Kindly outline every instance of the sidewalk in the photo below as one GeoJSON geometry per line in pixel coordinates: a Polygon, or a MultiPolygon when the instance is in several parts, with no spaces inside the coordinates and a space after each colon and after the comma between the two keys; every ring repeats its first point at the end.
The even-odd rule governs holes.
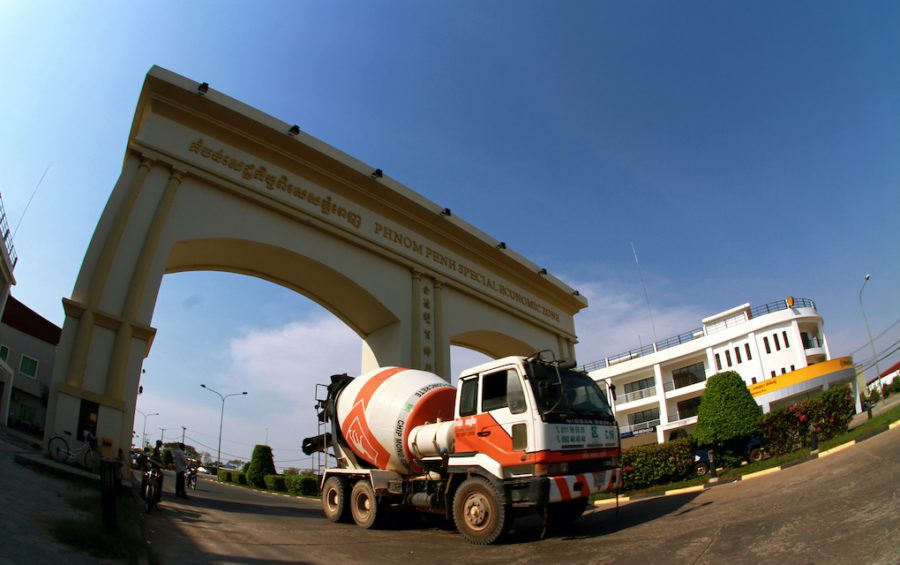
{"type": "Polygon", "coordinates": [[[0,565],[9,565],[25,563],[40,563],[95,564],[102,561],[57,542],[49,531],[53,520],[61,518],[83,518],[85,514],[69,505],[67,499],[84,491],[75,490],[70,482],[39,473],[15,462],[15,454],[31,454],[40,456],[40,444],[20,433],[0,426],[0,476],[2,480],[0,491],[0,529],[3,533],[3,547],[0,553],[0,565]]]}

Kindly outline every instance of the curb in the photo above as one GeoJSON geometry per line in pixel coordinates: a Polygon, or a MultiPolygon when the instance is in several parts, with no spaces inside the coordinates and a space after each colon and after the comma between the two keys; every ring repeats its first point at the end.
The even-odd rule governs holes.
{"type": "Polygon", "coordinates": [[[707,490],[718,486],[732,484],[776,473],[780,471],[803,463],[832,455],[894,428],[900,426],[900,420],[896,420],[885,427],[863,438],[853,440],[818,453],[813,453],[809,456],[789,463],[740,476],[726,482],[708,482],[698,485],[656,493],[651,493],[598,500],[593,502],[593,507],[600,507],[619,504],[624,502],[641,501],[707,490]]]}

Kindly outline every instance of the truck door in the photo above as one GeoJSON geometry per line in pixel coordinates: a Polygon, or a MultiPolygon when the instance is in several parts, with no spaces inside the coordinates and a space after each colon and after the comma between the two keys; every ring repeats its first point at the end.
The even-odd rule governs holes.
{"type": "Polygon", "coordinates": [[[522,385],[521,377],[514,367],[490,371],[481,375],[480,399],[481,413],[477,415],[475,432],[479,446],[478,451],[489,455],[507,469],[522,464],[530,443],[531,433],[531,419],[522,385]]]}

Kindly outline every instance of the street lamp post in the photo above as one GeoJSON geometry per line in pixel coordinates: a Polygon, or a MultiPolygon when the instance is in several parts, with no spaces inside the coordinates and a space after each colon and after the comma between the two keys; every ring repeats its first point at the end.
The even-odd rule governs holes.
{"type": "Polygon", "coordinates": [[[239,393],[235,393],[224,395],[213,389],[201,383],[201,387],[214,393],[219,396],[222,402],[220,417],[220,422],[218,442],[217,463],[217,478],[218,476],[218,470],[221,465],[221,451],[222,429],[224,413],[225,400],[230,397],[235,396],[248,395],[246,391],[239,393]]]}
{"type": "Polygon", "coordinates": [[[881,375],[880,366],[878,362],[877,356],[869,324],[863,304],[862,297],[863,291],[867,283],[871,278],[870,274],[866,274],[863,284],[859,292],[859,303],[864,320],[875,365],[876,369],[876,379],[881,375]]]}
{"type": "Polygon", "coordinates": [[[157,413],[146,414],[139,410],[135,410],[143,416],[144,420],[143,424],[142,439],[143,444],[142,449],[148,445],[146,438],[146,429],[147,419],[151,416],[160,415],[157,413]]]}

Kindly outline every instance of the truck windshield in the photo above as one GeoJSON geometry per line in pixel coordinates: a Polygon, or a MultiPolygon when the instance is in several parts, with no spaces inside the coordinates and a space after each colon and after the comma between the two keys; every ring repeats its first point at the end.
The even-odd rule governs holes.
{"type": "Polygon", "coordinates": [[[528,363],[527,369],[530,382],[542,416],[555,415],[609,422],[615,421],[610,407],[596,382],[586,374],[564,369],[557,371],[555,367],[544,363],[528,363]]]}

